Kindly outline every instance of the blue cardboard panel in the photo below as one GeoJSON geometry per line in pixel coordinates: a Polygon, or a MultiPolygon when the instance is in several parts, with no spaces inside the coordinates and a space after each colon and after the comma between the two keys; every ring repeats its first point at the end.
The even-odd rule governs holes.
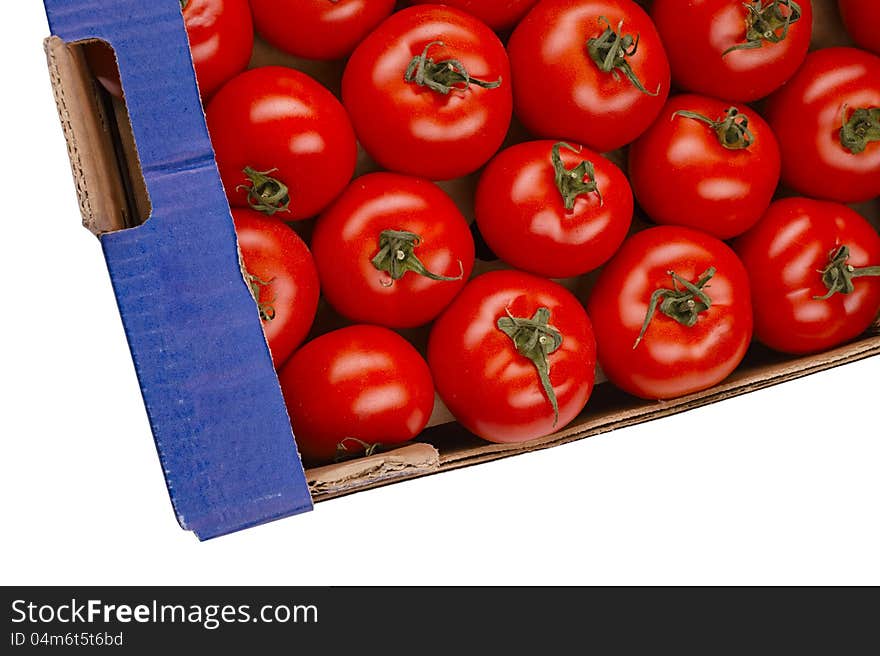
{"type": "Polygon", "coordinates": [[[216,167],[199,98],[178,0],[44,0],[52,34],[70,42],[100,37],[115,48],[138,153],[153,210],[149,221],[138,227],[102,236],[101,240],[174,509],[181,525],[203,540],[313,508],[312,502],[258,314],[239,268],[234,228],[216,167]]]}

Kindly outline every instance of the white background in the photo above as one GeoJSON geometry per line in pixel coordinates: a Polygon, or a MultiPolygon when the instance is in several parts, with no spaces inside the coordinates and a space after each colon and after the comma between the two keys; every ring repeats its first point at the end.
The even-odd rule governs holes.
{"type": "Polygon", "coordinates": [[[2,527],[0,581],[4,584],[569,584],[880,584],[878,384],[880,357],[674,417],[546,451],[390,487],[319,505],[315,512],[203,544],[177,527],[170,506],[98,241],[81,227],[62,134],[52,99],[41,43],[48,32],[41,1],[3,3],[0,38],[4,52],[4,98],[0,103],[0,159],[3,293],[0,303],[0,410],[2,527]]]}

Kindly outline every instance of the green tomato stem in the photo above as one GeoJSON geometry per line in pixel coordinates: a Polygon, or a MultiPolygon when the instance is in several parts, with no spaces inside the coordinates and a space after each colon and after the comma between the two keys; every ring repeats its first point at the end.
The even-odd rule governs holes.
{"type": "Polygon", "coordinates": [[[600,36],[589,39],[586,46],[588,54],[591,59],[601,71],[612,74],[615,80],[619,80],[621,72],[639,91],[647,95],[655,96],[659,95],[660,87],[659,83],[656,92],[648,91],[631,67],[628,58],[634,56],[638,49],[640,35],[623,34],[623,20],[619,23],[616,32],[612,27],[608,19],[603,16],[598,19],[601,26],[604,22],[606,27],[600,36]]]}
{"type": "Polygon", "coordinates": [[[710,308],[712,304],[712,300],[704,290],[717,271],[715,267],[711,267],[699,277],[696,283],[685,280],[673,271],[667,271],[673,282],[673,288],[659,288],[652,295],[647,313],[639,335],[635,342],[633,349],[637,348],[644,337],[657,310],[684,326],[691,327],[697,323],[700,314],[710,308]]]}
{"type": "Polygon", "coordinates": [[[749,119],[747,115],[742,113],[735,107],[729,107],[726,111],[725,116],[715,120],[698,113],[684,110],[679,110],[673,114],[673,118],[679,116],[703,122],[712,128],[718,137],[720,143],[724,148],[732,150],[746,149],[755,142],[755,137],[749,128],[749,119]]]}
{"type": "Polygon", "coordinates": [[[784,40],[787,36],[790,26],[802,18],[802,9],[794,0],[769,0],[765,6],[764,0],[751,0],[743,4],[748,12],[745,20],[746,26],[746,32],[745,41],[730,47],[722,53],[722,57],[738,50],[747,50],[760,48],[766,43],[778,43],[784,40]],[[786,12],[781,11],[782,6],[786,7],[786,12]]]}
{"type": "Polygon", "coordinates": [[[412,59],[405,72],[404,79],[407,83],[412,83],[418,86],[424,86],[440,94],[447,95],[453,91],[467,91],[473,85],[488,89],[493,89],[499,87],[503,81],[501,77],[494,81],[487,81],[472,77],[462,62],[456,59],[448,59],[437,61],[427,55],[432,47],[445,45],[442,41],[433,41],[426,45],[421,55],[417,55],[412,59]]]}
{"type": "Polygon", "coordinates": [[[814,296],[813,300],[826,300],[838,293],[846,295],[854,291],[854,279],[861,277],[880,277],[880,266],[873,266],[857,268],[848,263],[850,252],[848,246],[842,245],[830,252],[828,265],[820,271],[823,283],[828,291],[824,296],[814,296]]]}
{"type": "Polygon", "coordinates": [[[555,184],[562,198],[566,210],[573,210],[576,200],[580,195],[596,193],[601,203],[603,203],[602,195],[595,178],[595,169],[593,163],[588,160],[584,160],[578,165],[570,170],[566,168],[561,155],[561,149],[565,148],[575,153],[580,153],[578,149],[565,142],[557,142],[552,149],[551,160],[555,173],[555,184]]]}
{"type": "Polygon", "coordinates": [[[514,317],[508,310],[506,316],[498,319],[497,327],[512,340],[518,353],[531,361],[536,369],[544,392],[550,402],[554,412],[554,428],[557,424],[559,416],[558,400],[550,380],[550,365],[547,357],[558,350],[563,344],[563,336],[556,328],[549,324],[551,313],[547,307],[540,307],[531,318],[514,317]]]}

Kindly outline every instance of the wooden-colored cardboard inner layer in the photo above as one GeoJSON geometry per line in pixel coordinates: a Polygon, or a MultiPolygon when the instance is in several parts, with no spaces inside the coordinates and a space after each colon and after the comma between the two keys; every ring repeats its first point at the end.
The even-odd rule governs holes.
{"type": "Polygon", "coordinates": [[[68,147],[72,170],[84,226],[97,235],[121,230],[142,224],[150,216],[151,207],[124,102],[111,96],[94,79],[87,63],[85,51],[98,42],[66,43],[57,37],[49,37],[44,43],[54,95],[68,147]]]}
{"type": "MultiPolygon", "coordinates": [[[[307,470],[307,477],[316,502],[407,479],[549,447],[687,410],[880,353],[880,327],[876,327],[861,339],[827,353],[806,357],[792,357],[774,353],[755,343],[740,368],[723,383],[711,389],[672,401],[648,402],[633,398],[608,384],[597,385],[594,395],[581,415],[565,429],[553,435],[523,444],[490,444],[470,434],[455,422],[439,398],[428,428],[419,441],[390,452],[307,470]]],[[[141,223],[149,216],[149,204],[124,103],[109,96],[92,81],[80,48],[49,38],[46,45],[56,95],[68,142],[85,225],[97,234],[122,229],[141,223]]],[[[250,66],[284,65],[308,72],[338,95],[343,64],[310,62],[282,54],[258,38],[250,66]]],[[[814,48],[848,44],[832,0],[814,1],[814,48]]],[[[473,198],[477,174],[439,184],[455,201],[468,221],[473,222],[473,198]]],[[[350,323],[322,301],[311,338],[350,323]]],[[[595,273],[560,282],[585,300],[596,277],[595,273]]],[[[880,230],[880,202],[874,201],[856,208],[880,230]]],[[[399,331],[424,353],[429,329],[399,331]]],[[[358,176],[378,169],[361,149],[357,171],[358,176]]],[[[514,121],[505,146],[529,137],[514,121]]],[[[474,275],[505,266],[499,262],[477,261],[474,275]]],[[[313,220],[292,225],[308,242],[313,220]]],[[[650,224],[637,208],[633,230],[639,230],[650,224]]],[[[625,151],[618,151],[607,156],[625,168],[625,151]]]]}

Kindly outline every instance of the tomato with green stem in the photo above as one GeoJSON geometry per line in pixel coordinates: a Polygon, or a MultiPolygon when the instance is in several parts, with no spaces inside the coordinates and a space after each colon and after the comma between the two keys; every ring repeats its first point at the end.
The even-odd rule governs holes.
{"type": "Polygon", "coordinates": [[[460,291],[470,276],[474,263],[474,241],[466,221],[452,200],[436,185],[428,180],[390,173],[374,173],[357,178],[319,218],[312,239],[312,248],[316,258],[325,299],[341,314],[354,321],[398,328],[417,327],[434,319],[460,291]]]}
{"type": "Polygon", "coordinates": [[[232,211],[246,281],[257,304],[265,333],[275,365],[279,368],[305,339],[311,327],[317,310],[320,292],[318,275],[312,255],[304,242],[293,230],[283,223],[251,210],[236,209],[232,211]]]}
{"type": "Polygon", "coordinates": [[[588,300],[587,309],[594,323],[600,363],[609,380],[624,391],[645,399],[671,399],[704,390],[721,382],[740,364],[748,349],[753,331],[752,307],[748,276],[742,263],[725,243],[700,231],[674,226],[660,226],[640,232],[628,239],[618,253],[604,268],[588,300]]]}
{"type": "Polygon", "coordinates": [[[355,168],[357,149],[351,124],[343,107],[329,91],[304,73],[280,66],[269,66],[250,70],[234,78],[215,95],[206,110],[207,121],[222,181],[232,207],[249,207],[291,222],[315,216],[339,194],[351,179],[355,168]]]}
{"type": "Polygon", "coordinates": [[[629,154],[629,173],[635,195],[646,214],[657,223],[689,227],[702,230],[723,240],[743,233],[759,220],[769,205],[776,190],[780,175],[780,155],[778,143],[769,126],[757,113],[748,107],[706,97],[687,94],[672,97],[655,123],[631,146],[629,154]]]}
{"type": "Polygon", "coordinates": [[[429,338],[428,359],[438,393],[457,420],[468,430],[489,441],[501,443],[517,443],[541,437],[563,428],[581,412],[592,393],[596,357],[595,342],[589,318],[578,300],[565,288],[554,282],[519,271],[494,271],[473,279],[434,324],[429,338]]]}
{"type": "Polygon", "coordinates": [[[845,205],[802,198],[787,198],[773,203],[760,223],[734,243],[734,247],[750,273],[754,304],[756,338],[769,347],[782,352],[799,354],[823,351],[848,341],[864,333],[880,313],[880,237],[866,219],[845,205]]]}
{"type": "Polygon", "coordinates": [[[514,102],[516,115],[533,135],[543,138],[574,141],[600,152],[613,150],[633,141],[653,122],[664,104],[670,88],[670,71],[663,45],[648,15],[631,0],[543,0],[520,22],[510,39],[508,46],[514,79],[514,102]]]}
{"type": "Polygon", "coordinates": [[[432,413],[435,397],[431,374],[423,358],[409,342],[390,330],[378,326],[354,325],[325,334],[311,341],[296,352],[281,371],[279,377],[300,454],[307,465],[323,464],[402,444],[415,438],[425,427],[432,413]]]}
{"type": "Polygon", "coordinates": [[[294,56],[316,60],[338,60],[347,57],[362,40],[394,10],[395,0],[291,0],[250,0],[256,31],[276,48],[294,56]]]}
{"type": "Polygon", "coordinates": [[[783,85],[795,73],[807,54],[812,34],[812,0],[748,0],[744,2],[725,0],[656,0],[652,6],[651,15],[665,44],[672,70],[673,82],[681,89],[730,101],[747,102],[765,97],[783,85]]]}
{"type": "Polygon", "coordinates": [[[782,181],[800,193],[808,196],[845,203],[861,202],[880,196],[880,57],[854,48],[828,48],[810,53],[793,79],[770,98],[765,109],[765,117],[778,138],[782,155],[782,181]]]}
{"type": "Polygon", "coordinates": [[[475,210],[480,233],[497,256],[517,268],[551,278],[563,278],[583,274],[597,268],[611,257],[626,237],[633,215],[633,196],[625,176],[617,166],[599,154],[580,146],[565,142],[533,141],[512,146],[496,156],[484,170],[477,188],[475,210]]]}
{"type": "Polygon", "coordinates": [[[464,12],[440,5],[423,5],[402,10],[384,22],[359,45],[346,66],[342,83],[342,97],[362,146],[382,167],[392,171],[437,180],[445,180],[464,176],[478,169],[499,149],[507,133],[512,111],[510,70],[506,52],[498,37],[484,24],[464,12]]]}

